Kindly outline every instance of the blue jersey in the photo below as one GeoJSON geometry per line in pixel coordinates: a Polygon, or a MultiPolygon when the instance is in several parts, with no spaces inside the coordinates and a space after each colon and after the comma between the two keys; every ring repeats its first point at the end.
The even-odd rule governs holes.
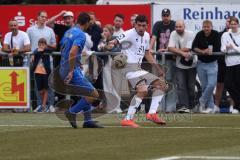
{"type": "Polygon", "coordinates": [[[61,47],[61,51],[60,74],[62,78],[66,76],[68,74],[70,66],[69,65],[69,57],[72,46],[78,46],[79,48],[79,50],[76,56],[75,61],[75,68],[79,66],[80,64],[81,57],[81,53],[84,47],[86,41],[86,37],[85,34],[79,27],[75,26],[67,31],[66,32],[60,43],[61,47]]]}

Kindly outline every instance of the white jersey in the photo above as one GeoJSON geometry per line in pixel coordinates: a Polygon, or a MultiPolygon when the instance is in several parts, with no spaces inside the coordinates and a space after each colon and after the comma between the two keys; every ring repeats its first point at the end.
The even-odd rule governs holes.
{"type": "Polygon", "coordinates": [[[142,62],[142,60],[145,55],[145,51],[149,50],[149,46],[150,38],[149,33],[145,32],[143,36],[141,36],[137,33],[135,28],[133,28],[131,29],[124,32],[124,33],[117,37],[117,41],[118,39],[119,43],[121,43],[126,41],[131,43],[131,46],[127,49],[122,50],[122,54],[123,53],[128,56],[127,63],[130,64],[141,64],[142,62]]]}

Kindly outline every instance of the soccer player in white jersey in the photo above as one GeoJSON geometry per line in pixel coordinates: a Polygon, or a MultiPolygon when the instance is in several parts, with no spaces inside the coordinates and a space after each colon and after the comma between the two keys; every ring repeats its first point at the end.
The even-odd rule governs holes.
{"type": "Polygon", "coordinates": [[[136,92],[131,101],[126,117],[121,121],[121,125],[136,128],[140,126],[134,122],[134,115],[137,109],[141,103],[143,98],[148,95],[148,91],[151,90],[152,92],[152,99],[150,109],[146,115],[146,119],[158,124],[166,124],[166,122],[160,118],[156,112],[160,102],[164,96],[164,92],[167,90],[168,86],[163,78],[158,77],[142,69],[141,70],[141,65],[143,57],[145,57],[149,63],[153,64],[158,70],[160,75],[163,76],[164,72],[156,62],[156,61],[149,50],[149,43],[150,37],[146,30],[148,25],[148,21],[146,16],[142,15],[138,15],[135,19],[136,23],[135,27],[125,32],[114,40],[109,43],[112,45],[117,45],[118,43],[123,44],[125,41],[132,45],[128,48],[121,51],[128,57],[127,61],[127,65],[123,68],[121,68],[121,72],[128,80],[131,86],[136,92]]]}

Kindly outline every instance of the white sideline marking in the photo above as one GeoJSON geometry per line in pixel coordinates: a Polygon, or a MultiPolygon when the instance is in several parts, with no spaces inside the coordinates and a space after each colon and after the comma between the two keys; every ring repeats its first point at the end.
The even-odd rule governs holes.
{"type": "MultiPolygon", "coordinates": [[[[231,130],[240,130],[240,128],[238,127],[199,127],[201,126],[193,127],[186,126],[180,127],[173,127],[175,126],[171,127],[161,126],[162,127],[156,126],[143,126],[141,127],[140,126],[140,130],[142,128],[151,129],[214,129],[231,130]]],[[[0,127],[42,127],[57,128],[61,128],[70,127],[70,125],[44,125],[38,124],[40,125],[22,124],[5,124],[7,125],[2,124],[1,126],[0,124],[0,127]]],[[[128,128],[130,127],[114,126],[103,126],[106,128],[128,128]]],[[[79,126],[81,126],[80,124],[79,126]]]]}
{"type": "Polygon", "coordinates": [[[181,158],[179,157],[176,156],[172,157],[168,157],[157,159],[153,159],[156,160],[175,160],[181,158]]]}
{"type": "Polygon", "coordinates": [[[225,160],[240,160],[240,157],[232,157],[216,156],[173,156],[171,157],[163,157],[165,158],[153,159],[156,160],[171,160],[186,159],[210,159],[225,160]]]}
{"type": "MultiPolygon", "coordinates": [[[[198,126],[194,127],[186,126],[181,127],[177,127],[171,126],[173,127],[160,126],[162,127],[156,126],[142,126],[138,128],[142,128],[157,129],[218,129],[233,130],[240,130],[240,127],[206,127],[202,126],[204,127],[198,126]]],[[[110,128],[127,128],[129,127],[115,126],[105,126],[103,127],[110,128]]]]}
{"type": "Polygon", "coordinates": [[[22,124],[18,125],[0,125],[0,127],[42,127],[57,128],[63,128],[71,126],[69,125],[70,126],[65,126],[51,125],[29,125],[22,124]]]}

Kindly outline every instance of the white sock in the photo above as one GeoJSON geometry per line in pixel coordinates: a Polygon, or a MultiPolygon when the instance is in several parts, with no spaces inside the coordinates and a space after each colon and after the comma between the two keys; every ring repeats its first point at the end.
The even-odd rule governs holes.
{"type": "Polygon", "coordinates": [[[132,99],[128,110],[127,114],[125,118],[126,120],[130,120],[134,118],[134,113],[135,115],[136,110],[141,103],[142,101],[143,100],[135,95],[132,99]]]}
{"type": "Polygon", "coordinates": [[[152,114],[156,113],[159,106],[159,104],[161,101],[164,95],[162,91],[158,90],[157,90],[155,91],[154,91],[152,95],[152,99],[149,112],[147,113],[152,114]]]}

